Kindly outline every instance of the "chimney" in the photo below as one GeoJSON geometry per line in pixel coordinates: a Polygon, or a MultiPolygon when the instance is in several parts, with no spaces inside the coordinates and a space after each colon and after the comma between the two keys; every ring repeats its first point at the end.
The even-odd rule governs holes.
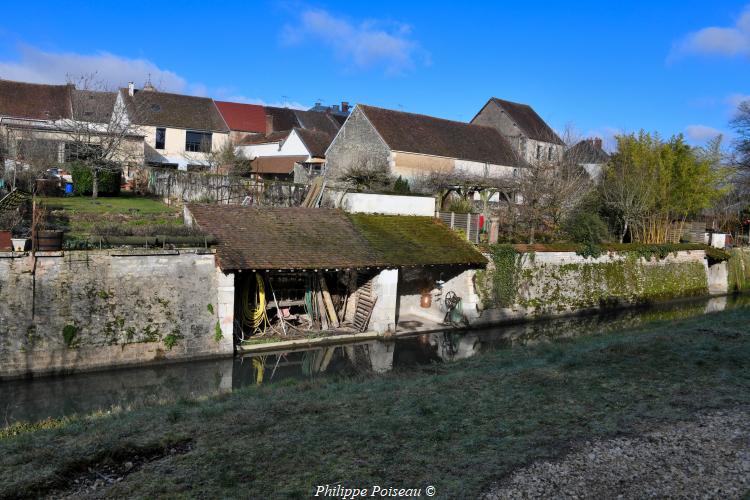
{"type": "Polygon", "coordinates": [[[133,83],[132,81],[128,83],[128,95],[133,97],[135,88],[134,85],[134,81],[133,83]]]}
{"type": "Polygon", "coordinates": [[[341,104],[341,111],[344,113],[348,113],[349,111],[349,103],[346,101],[342,101],[341,104]]]}
{"type": "Polygon", "coordinates": [[[601,149],[602,147],[602,139],[597,137],[595,139],[594,137],[591,141],[594,146],[595,147],[601,149]]]}
{"type": "Polygon", "coordinates": [[[266,134],[270,134],[274,131],[273,126],[273,116],[267,114],[266,117],[266,134]]]}

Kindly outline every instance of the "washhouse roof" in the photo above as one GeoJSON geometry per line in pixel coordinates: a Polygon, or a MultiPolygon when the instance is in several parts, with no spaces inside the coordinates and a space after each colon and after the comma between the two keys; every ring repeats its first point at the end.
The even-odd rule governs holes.
{"type": "Polygon", "coordinates": [[[217,239],[217,262],[224,272],[239,270],[288,270],[333,269],[376,267],[389,268],[411,266],[444,265],[484,266],[487,260],[472,245],[437,220],[431,217],[349,214],[337,209],[303,208],[258,208],[227,205],[192,205],[187,206],[196,224],[217,239]]]}

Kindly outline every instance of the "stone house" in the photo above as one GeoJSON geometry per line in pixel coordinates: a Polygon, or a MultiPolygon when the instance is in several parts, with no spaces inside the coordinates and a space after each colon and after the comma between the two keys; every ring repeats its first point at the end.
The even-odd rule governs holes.
{"type": "Polygon", "coordinates": [[[561,160],[565,149],[565,144],[549,125],[541,118],[530,105],[499,99],[494,97],[488,101],[471,121],[472,124],[488,126],[496,129],[508,140],[518,154],[527,162],[531,164],[557,161],[561,160]]]}
{"type": "Polygon", "coordinates": [[[481,177],[498,178],[514,176],[524,164],[511,145],[497,130],[491,127],[448,120],[430,116],[380,108],[358,104],[333,140],[326,153],[326,170],[329,181],[334,182],[341,179],[353,168],[364,168],[382,171],[411,180],[437,173],[450,175],[454,173],[481,177]]]}
{"type": "Polygon", "coordinates": [[[213,153],[220,151],[229,141],[230,130],[212,99],[157,91],[152,85],[146,84],[143,89],[136,89],[132,83],[126,88],[120,89],[115,105],[115,114],[124,109],[131,123],[136,124],[145,137],[144,152],[147,165],[184,170],[202,170],[212,167],[213,153]]]}
{"type": "Polygon", "coordinates": [[[592,180],[596,181],[600,178],[604,167],[610,158],[609,154],[602,148],[602,138],[591,138],[580,141],[565,152],[564,155],[566,162],[577,165],[585,169],[587,173],[592,180]]]}

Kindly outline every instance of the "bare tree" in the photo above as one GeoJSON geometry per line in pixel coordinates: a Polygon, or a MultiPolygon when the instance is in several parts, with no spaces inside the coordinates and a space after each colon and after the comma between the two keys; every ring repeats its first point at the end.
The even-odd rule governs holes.
{"type": "Polygon", "coordinates": [[[72,91],[72,119],[62,120],[58,123],[57,130],[65,141],[65,161],[77,163],[90,171],[92,176],[92,198],[98,198],[100,177],[103,172],[119,173],[127,166],[140,166],[143,161],[143,133],[138,126],[131,121],[130,114],[137,110],[128,109],[117,97],[117,93],[108,90],[104,84],[96,79],[96,74],[80,76],[74,79],[69,78],[69,82],[75,87],[72,91]]]}
{"type": "Polygon", "coordinates": [[[360,189],[373,190],[384,189],[390,186],[394,180],[391,175],[389,167],[387,163],[381,162],[374,158],[364,154],[360,154],[357,150],[354,160],[338,176],[337,181],[344,183],[348,187],[354,189],[360,189]]]}
{"type": "Polygon", "coordinates": [[[59,141],[52,139],[50,130],[36,130],[22,123],[12,124],[6,124],[0,142],[0,148],[3,152],[2,157],[3,177],[11,189],[16,188],[32,193],[36,192],[36,180],[42,178],[47,170],[59,162],[59,141]]]}

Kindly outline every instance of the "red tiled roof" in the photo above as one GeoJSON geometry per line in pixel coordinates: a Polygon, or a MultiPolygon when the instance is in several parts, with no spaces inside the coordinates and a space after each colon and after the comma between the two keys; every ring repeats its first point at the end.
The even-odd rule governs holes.
{"type": "Polygon", "coordinates": [[[216,105],[227,124],[231,130],[236,131],[266,133],[266,115],[264,107],[260,105],[220,101],[215,101],[216,105]]]}

